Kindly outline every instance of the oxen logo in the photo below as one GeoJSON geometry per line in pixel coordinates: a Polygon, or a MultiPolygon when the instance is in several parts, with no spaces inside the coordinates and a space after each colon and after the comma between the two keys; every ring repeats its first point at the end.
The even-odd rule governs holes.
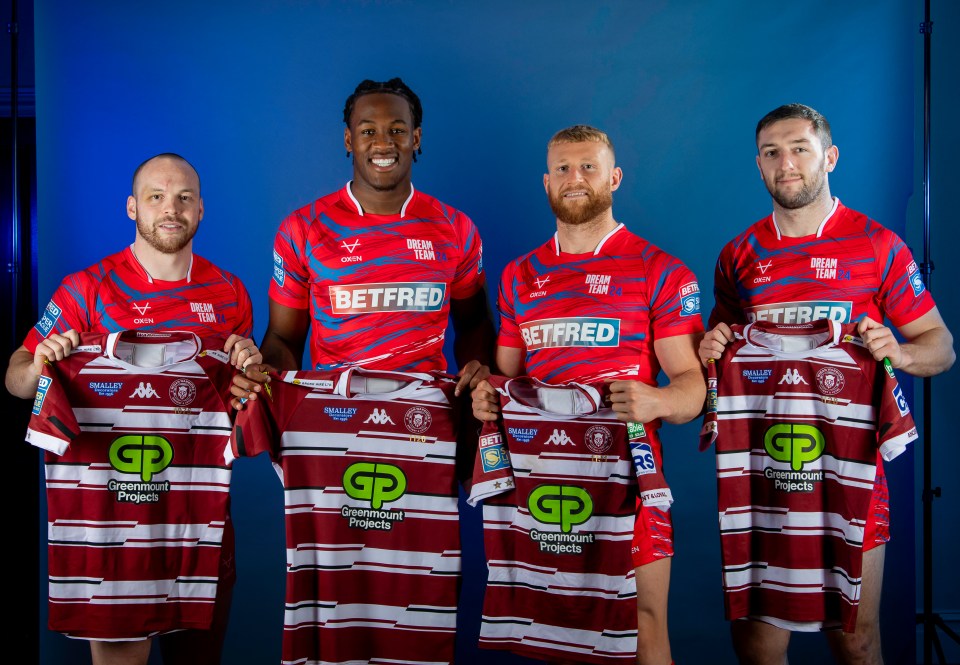
{"type": "Polygon", "coordinates": [[[114,440],[109,449],[108,456],[111,466],[121,473],[138,474],[144,482],[150,482],[153,476],[165,470],[172,463],[174,453],[172,444],[162,436],[152,435],[124,435],[114,440]]]}
{"type": "Polygon", "coordinates": [[[825,446],[825,437],[819,429],[812,425],[792,423],[782,423],[771,426],[764,435],[764,446],[767,453],[771,458],[779,462],[788,463],[793,471],[801,471],[804,465],[815,461],[821,457],[825,446]]]}
{"type": "Polygon", "coordinates": [[[343,487],[346,494],[353,499],[364,501],[369,501],[373,509],[380,509],[384,503],[394,502],[403,496],[407,485],[405,475],[399,467],[388,464],[381,464],[370,462],[358,462],[349,466],[343,474],[343,487]]]}
{"type": "Polygon", "coordinates": [[[586,490],[580,487],[565,485],[540,485],[532,491],[528,498],[528,508],[532,517],[541,523],[559,525],[563,533],[570,533],[573,526],[583,524],[592,516],[593,508],[592,498],[586,490]]]}

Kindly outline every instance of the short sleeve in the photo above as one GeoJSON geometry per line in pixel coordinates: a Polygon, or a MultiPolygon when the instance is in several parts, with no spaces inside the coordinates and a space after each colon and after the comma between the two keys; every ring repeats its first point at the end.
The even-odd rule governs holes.
{"type": "Polygon", "coordinates": [[[451,299],[459,299],[468,298],[478,292],[483,286],[485,282],[485,275],[482,258],[482,242],[478,231],[471,219],[462,213],[458,212],[455,219],[457,235],[461,240],[461,255],[451,287],[451,299]]]}
{"type": "Polygon", "coordinates": [[[275,237],[273,253],[273,275],[268,292],[270,299],[285,306],[297,309],[307,309],[309,304],[309,278],[306,236],[309,226],[300,213],[294,213],[283,220],[275,237]]]}

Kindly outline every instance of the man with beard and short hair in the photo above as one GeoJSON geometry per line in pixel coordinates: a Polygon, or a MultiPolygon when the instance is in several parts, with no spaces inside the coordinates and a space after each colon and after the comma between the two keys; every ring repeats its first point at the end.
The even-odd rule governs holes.
{"type": "MultiPolygon", "coordinates": [[[[908,248],[897,235],[860,213],[848,209],[830,194],[828,174],[835,169],[839,156],[826,118],[809,106],[789,103],[770,112],[760,120],[756,128],[757,166],[773,201],[773,213],[748,228],[722,249],[715,271],[715,307],[710,316],[711,330],[704,336],[698,352],[703,363],[720,358],[726,345],[734,340],[730,325],[760,320],[791,324],[825,318],[858,323],[857,329],[867,349],[878,362],[888,358],[893,367],[915,376],[931,376],[949,369],[955,360],[952,337],[922,281],[920,271],[908,248]],[[901,344],[883,321],[887,317],[906,341],[901,344]]],[[[881,663],[879,611],[885,544],[889,539],[889,498],[882,460],[878,457],[874,493],[864,533],[862,586],[855,633],[828,630],[827,636],[834,653],[842,663],[881,663]]],[[[751,617],[730,623],[735,649],[742,663],[779,665],[785,661],[791,630],[818,630],[820,626],[787,625],[769,617],[751,617]]]]}
{"type": "MultiPolygon", "coordinates": [[[[527,375],[548,383],[576,382],[609,385],[610,405],[622,421],[646,424],[658,464],[663,463],[657,429],[661,420],[680,425],[698,416],[705,397],[705,386],[695,347],[703,328],[699,310],[699,289],[694,275],[680,261],[639,237],[613,218],[611,194],[621,186],[622,172],[615,164],[613,145],[603,131],[580,124],[558,132],[549,142],[544,187],[556,220],[556,233],[548,243],[507,265],[502,276],[499,297],[501,323],[496,354],[497,370],[505,376],[527,375]],[[599,342],[586,331],[598,329],[602,321],[616,336],[599,342]],[[666,386],[656,384],[661,368],[668,379],[666,386]]],[[[667,601],[673,544],[670,512],[641,506],[637,512],[632,552],[636,575],[638,611],[637,662],[643,665],[666,665],[672,662],[667,627],[667,601]]],[[[490,384],[483,380],[472,393],[474,414],[479,420],[496,420],[500,402],[490,384]]]]}
{"type": "MultiPolygon", "coordinates": [[[[6,374],[6,387],[12,395],[31,399],[36,393],[43,364],[66,358],[80,344],[80,332],[114,333],[123,330],[190,330],[201,336],[227,337],[223,350],[238,369],[263,360],[251,336],[253,327],[252,308],[248,293],[239,279],[192,252],[192,241],[204,213],[198,173],[182,156],[166,152],[146,160],[136,170],[126,208],[128,217],[136,222],[136,236],[132,245],[88,268],[67,276],[53,295],[40,321],[32,328],[23,345],[12,354],[6,374]]],[[[220,577],[213,623],[210,630],[186,630],[159,636],[159,640],[165,663],[208,665],[219,663],[235,576],[232,526],[228,517],[223,540],[220,577]]],[[[131,636],[131,641],[90,641],[94,665],[141,665],[147,662],[152,640],[131,636]]]]}

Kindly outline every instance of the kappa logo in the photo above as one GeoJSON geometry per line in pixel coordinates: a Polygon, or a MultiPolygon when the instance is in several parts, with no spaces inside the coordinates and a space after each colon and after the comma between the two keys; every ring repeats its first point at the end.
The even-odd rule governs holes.
{"type": "Polygon", "coordinates": [[[573,440],[568,436],[564,429],[554,429],[550,437],[546,440],[545,444],[550,444],[563,446],[564,445],[573,444],[573,440]]]}
{"type": "Polygon", "coordinates": [[[137,310],[141,316],[145,316],[147,311],[151,308],[149,302],[142,306],[139,305],[135,302],[132,303],[133,308],[137,310]]]}
{"type": "Polygon", "coordinates": [[[784,375],[778,383],[779,386],[785,383],[789,385],[796,385],[803,384],[808,385],[804,378],[801,375],[798,369],[795,368],[791,369],[787,369],[784,375]]]}
{"type": "Polygon", "coordinates": [[[370,423],[379,425],[390,424],[395,424],[385,410],[386,409],[374,408],[371,414],[367,418],[364,423],[370,423]]]}
{"type": "Polygon", "coordinates": [[[129,397],[131,398],[135,397],[144,398],[159,398],[159,394],[157,393],[149,382],[140,382],[139,385],[129,397]]]}

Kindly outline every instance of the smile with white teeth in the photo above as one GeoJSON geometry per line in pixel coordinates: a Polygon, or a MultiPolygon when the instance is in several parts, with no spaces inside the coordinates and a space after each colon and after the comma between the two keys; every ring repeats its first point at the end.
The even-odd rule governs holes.
{"type": "Polygon", "coordinates": [[[391,157],[389,158],[374,158],[371,160],[376,167],[385,168],[391,166],[396,162],[396,158],[391,157]]]}

